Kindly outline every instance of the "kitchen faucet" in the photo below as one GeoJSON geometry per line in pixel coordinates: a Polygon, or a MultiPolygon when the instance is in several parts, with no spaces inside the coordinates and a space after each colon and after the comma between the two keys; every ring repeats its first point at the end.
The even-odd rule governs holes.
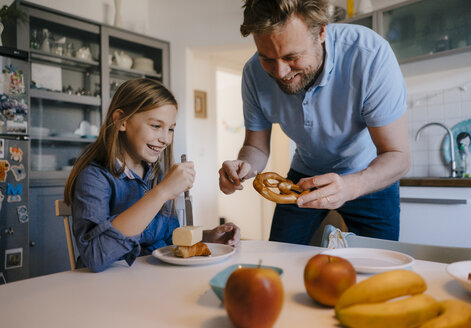
{"type": "Polygon", "coordinates": [[[434,125],[443,127],[447,132],[449,136],[450,142],[450,153],[451,157],[450,166],[450,177],[457,177],[456,163],[454,153],[454,140],[453,133],[450,128],[443,124],[438,122],[430,122],[420,127],[416,134],[415,139],[417,141],[418,141],[422,130],[429,126],[433,126],[434,125]]]}

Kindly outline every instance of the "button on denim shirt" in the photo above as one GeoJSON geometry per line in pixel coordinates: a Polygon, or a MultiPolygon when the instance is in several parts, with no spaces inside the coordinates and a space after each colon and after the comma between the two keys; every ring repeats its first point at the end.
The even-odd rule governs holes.
{"type": "Polygon", "coordinates": [[[105,168],[95,163],[89,163],[78,176],[75,183],[72,208],[73,218],[73,230],[76,242],[80,255],[80,262],[94,272],[103,271],[115,261],[124,259],[131,266],[137,256],[150,253],[155,249],[172,244],[172,231],[179,226],[178,220],[175,214],[163,214],[171,211],[167,203],[153,219],[142,233],[134,236],[125,236],[111,225],[114,218],[134,204],[149,191],[153,177],[150,168],[143,179],[127,168],[119,177],[115,177],[105,168]]]}

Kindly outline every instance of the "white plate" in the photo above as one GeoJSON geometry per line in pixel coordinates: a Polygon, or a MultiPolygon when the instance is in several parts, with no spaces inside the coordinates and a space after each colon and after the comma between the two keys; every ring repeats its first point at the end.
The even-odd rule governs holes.
{"type": "Polygon", "coordinates": [[[455,262],[448,265],[446,269],[449,274],[456,280],[466,289],[470,292],[471,292],[471,280],[468,280],[468,276],[471,272],[471,261],[458,261],[460,262],[455,262]]]}
{"type": "Polygon", "coordinates": [[[153,251],[152,255],[160,260],[171,264],[182,265],[197,265],[211,263],[221,261],[233,255],[235,251],[234,247],[228,245],[213,243],[205,243],[208,247],[212,254],[209,256],[197,256],[186,258],[176,257],[172,252],[173,245],[160,248],[153,251]]]}
{"type": "Polygon", "coordinates": [[[401,269],[411,266],[414,260],[411,256],[399,252],[382,249],[368,248],[341,248],[337,249],[332,249],[322,252],[322,253],[336,256],[344,258],[351,262],[357,272],[362,273],[378,273],[392,270],[401,269]]]}

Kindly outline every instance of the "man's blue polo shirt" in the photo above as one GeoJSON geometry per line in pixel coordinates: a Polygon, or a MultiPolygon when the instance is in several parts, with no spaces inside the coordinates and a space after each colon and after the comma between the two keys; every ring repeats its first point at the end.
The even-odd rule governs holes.
{"type": "Polygon", "coordinates": [[[291,164],[291,168],[305,175],[314,175],[332,172],[341,174],[354,173],[366,168],[376,156],[376,148],[370,137],[367,127],[381,127],[394,122],[406,112],[406,90],[404,80],[395,56],[387,41],[370,29],[358,25],[340,24],[328,24],[325,42],[326,57],[323,70],[311,88],[296,95],[288,95],[282,92],[274,80],[263,70],[257,53],[247,62],[244,68],[242,82],[242,93],[245,125],[248,130],[260,131],[270,128],[273,123],[279,123],[283,131],[296,143],[297,147],[291,164]]]}

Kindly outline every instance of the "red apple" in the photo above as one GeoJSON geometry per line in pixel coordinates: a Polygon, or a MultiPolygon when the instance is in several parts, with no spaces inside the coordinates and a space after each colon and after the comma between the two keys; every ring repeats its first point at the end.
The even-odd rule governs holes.
{"type": "Polygon", "coordinates": [[[310,259],[307,263],[304,270],[304,282],[307,293],[315,300],[320,303],[327,306],[335,306],[343,292],[351,286],[356,283],[356,273],[354,268],[350,262],[344,258],[323,254],[317,254],[310,259]]]}
{"type": "Polygon", "coordinates": [[[281,311],[284,297],[284,293],[282,283],[279,274],[274,270],[267,268],[257,268],[240,268],[236,270],[229,276],[224,289],[224,305],[230,319],[236,327],[252,328],[268,328],[273,326],[281,311]]]}

